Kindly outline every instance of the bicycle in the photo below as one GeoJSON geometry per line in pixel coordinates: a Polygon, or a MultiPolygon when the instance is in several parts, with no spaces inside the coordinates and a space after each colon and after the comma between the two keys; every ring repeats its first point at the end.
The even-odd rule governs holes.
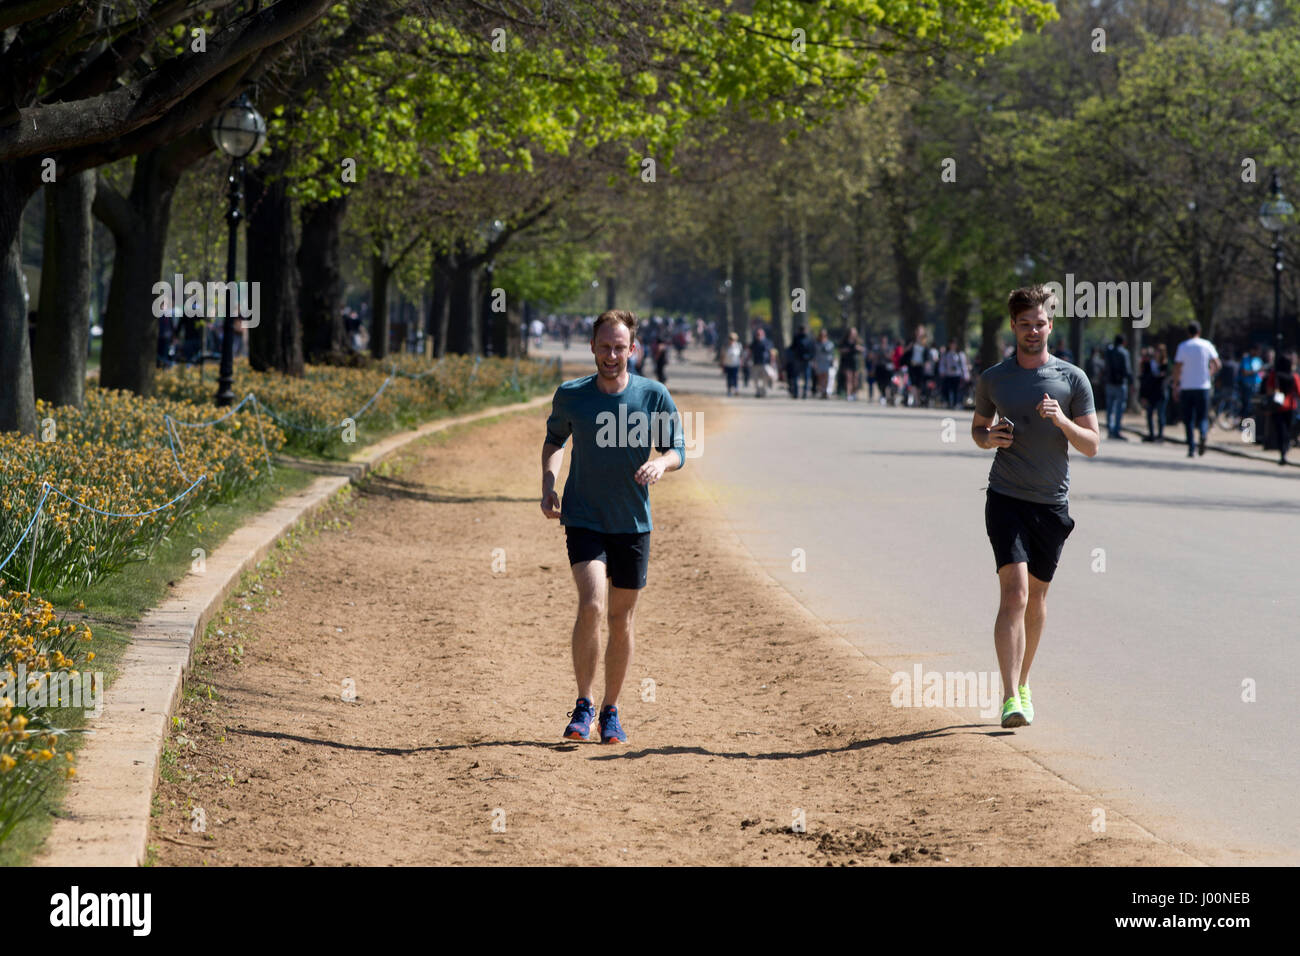
{"type": "Polygon", "coordinates": [[[1228,431],[1238,431],[1242,421],[1248,411],[1244,406],[1239,393],[1233,390],[1217,394],[1211,404],[1210,417],[1218,428],[1228,431]]]}

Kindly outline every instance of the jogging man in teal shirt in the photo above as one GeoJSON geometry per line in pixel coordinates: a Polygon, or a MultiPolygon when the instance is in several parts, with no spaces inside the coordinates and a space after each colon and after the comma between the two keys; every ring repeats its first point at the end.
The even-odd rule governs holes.
{"type": "Polygon", "coordinates": [[[685,463],[685,443],[680,417],[666,387],[659,382],[628,373],[627,364],[638,321],[632,311],[610,310],[597,317],[591,344],[597,367],[595,374],[562,383],[555,394],[542,453],[542,513],[565,526],[568,556],[580,600],[572,636],[572,652],[579,697],[562,736],[571,739],[588,739],[596,712],[591,695],[599,657],[599,624],[607,609],[609,637],[605,653],[605,692],[598,718],[601,743],[627,742],[619,717],[617,700],[633,654],[633,615],[639,591],[646,585],[651,524],[648,487],[685,463]],[[573,457],[562,503],[554,487],[563,461],[564,444],[573,435],[573,457]]]}

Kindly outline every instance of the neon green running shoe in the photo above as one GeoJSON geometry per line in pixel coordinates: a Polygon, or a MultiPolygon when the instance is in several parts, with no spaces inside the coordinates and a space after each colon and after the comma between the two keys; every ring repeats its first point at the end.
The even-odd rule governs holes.
{"type": "Polygon", "coordinates": [[[1002,710],[1001,725],[1004,729],[1025,726],[1027,722],[1018,697],[1014,694],[1005,701],[1002,710]]]}
{"type": "Polygon", "coordinates": [[[1031,699],[1029,686],[1025,685],[1020,685],[1019,690],[1019,698],[1026,725],[1032,724],[1034,717],[1034,712],[1031,699]]]}

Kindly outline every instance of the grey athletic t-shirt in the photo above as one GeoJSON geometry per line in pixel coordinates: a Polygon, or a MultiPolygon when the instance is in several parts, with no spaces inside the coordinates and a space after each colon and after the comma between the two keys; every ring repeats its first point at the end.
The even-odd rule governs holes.
{"type": "Polygon", "coordinates": [[[1078,367],[1053,356],[1039,369],[1022,368],[1014,355],[984,371],[977,380],[975,392],[975,412],[981,416],[992,417],[995,410],[1000,418],[1008,418],[1014,423],[1013,442],[1010,447],[997,449],[989,475],[988,488],[1005,495],[1038,503],[1058,504],[1067,502],[1069,483],[1068,442],[1063,432],[1048,419],[1039,414],[1037,406],[1045,394],[1054,398],[1071,421],[1096,410],[1092,389],[1085,373],[1078,367]]]}

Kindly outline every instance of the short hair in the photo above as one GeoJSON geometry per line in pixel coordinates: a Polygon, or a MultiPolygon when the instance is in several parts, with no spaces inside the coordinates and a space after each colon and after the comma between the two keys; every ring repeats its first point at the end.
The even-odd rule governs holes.
{"type": "Polygon", "coordinates": [[[1187,330],[1190,336],[1195,336],[1199,335],[1201,331],[1201,327],[1198,321],[1193,320],[1188,323],[1187,330]]]}
{"type": "Polygon", "coordinates": [[[592,340],[594,341],[602,325],[608,322],[621,322],[628,328],[630,338],[635,338],[636,334],[637,319],[633,311],[613,309],[604,312],[596,319],[592,329],[592,340]]]}
{"type": "Polygon", "coordinates": [[[1113,340],[1113,344],[1116,346],[1122,346],[1125,340],[1123,334],[1116,334],[1113,340]]]}
{"type": "MultiPolygon", "coordinates": [[[[1054,298],[1054,292],[1045,285],[1038,284],[1013,290],[1008,297],[1008,305],[1011,321],[1014,323],[1018,315],[1026,311],[1042,306],[1046,307],[1049,302],[1054,298]]],[[[1048,319],[1052,317],[1048,308],[1048,319]]]]}

